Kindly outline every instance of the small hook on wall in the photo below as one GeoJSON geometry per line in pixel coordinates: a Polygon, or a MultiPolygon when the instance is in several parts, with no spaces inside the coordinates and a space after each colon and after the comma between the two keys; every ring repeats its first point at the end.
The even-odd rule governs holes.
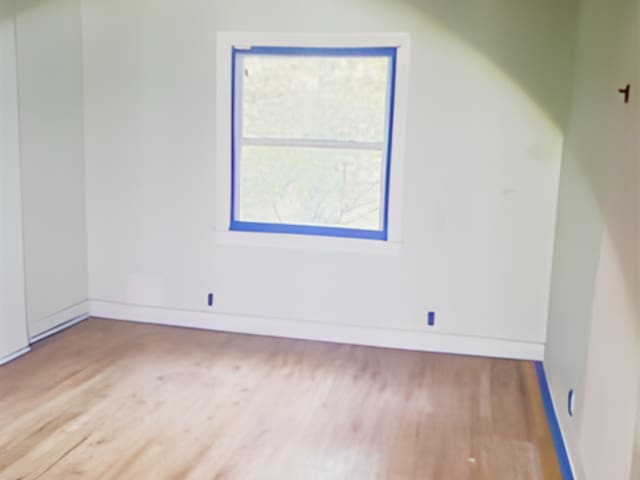
{"type": "Polygon", "coordinates": [[[625,104],[629,102],[630,92],[630,84],[627,84],[625,88],[618,89],[618,92],[624,95],[624,102],[625,104]]]}

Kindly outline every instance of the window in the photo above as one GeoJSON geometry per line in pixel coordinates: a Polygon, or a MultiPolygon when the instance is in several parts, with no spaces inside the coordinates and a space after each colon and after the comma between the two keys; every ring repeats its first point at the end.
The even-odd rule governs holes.
{"type": "MultiPolygon", "coordinates": [[[[305,38],[282,35],[274,41],[270,38],[255,38],[247,45],[219,35],[219,57],[226,61],[230,82],[218,82],[218,101],[225,100],[232,107],[228,129],[219,129],[219,134],[231,139],[225,158],[229,163],[227,224],[229,231],[292,234],[391,241],[390,232],[397,223],[389,221],[398,202],[392,202],[395,175],[401,176],[397,143],[398,68],[399,44],[382,35],[358,45],[351,36],[343,45],[338,37],[324,38],[316,44],[311,36],[305,38]],[[227,98],[220,89],[227,86],[230,92],[227,98]]],[[[278,34],[254,34],[258,37],[278,34]]],[[[251,34],[242,34],[245,41],[251,34]]]]}

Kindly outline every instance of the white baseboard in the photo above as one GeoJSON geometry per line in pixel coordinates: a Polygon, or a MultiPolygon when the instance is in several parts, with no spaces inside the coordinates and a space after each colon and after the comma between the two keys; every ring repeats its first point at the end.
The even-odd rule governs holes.
{"type": "Polygon", "coordinates": [[[400,349],[530,360],[542,360],[544,356],[544,344],[482,337],[432,333],[419,331],[310,322],[299,320],[255,317],[251,316],[170,309],[91,300],[89,308],[91,316],[119,320],[220,331],[271,336],[400,349]]]}
{"type": "Polygon", "coordinates": [[[5,356],[1,358],[0,359],[0,366],[2,366],[9,363],[10,362],[27,353],[31,350],[28,346],[17,351],[5,356]]]}
{"type": "Polygon", "coordinates": [[[89,311],[89,301],[83,301],[42,319],[29,325],[30,335],[30,340],[32,343],[42,339],[87,318],[89,311]]]}
{"type": "Polygon", "coordinates": [[[30,338],[30,342],[33,344],[57,333],[61,331],[69,328],[89,318],[89,313],[84,313],[65,322],[53,328],[52,328],[30,338]]]}

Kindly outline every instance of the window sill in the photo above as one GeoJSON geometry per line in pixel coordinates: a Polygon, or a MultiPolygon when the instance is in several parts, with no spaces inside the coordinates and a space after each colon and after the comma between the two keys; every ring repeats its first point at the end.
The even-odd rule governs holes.
{"type": "Polygon", "coordinates": [[[215,240],[218,245],[237,247],[280,248],[280,249],[307,250],[319,252],[350,252],[362,254],[385,255],[399,256],[403,242],[395,242],[375,240],[316,236],[273,233],[263,233],[232,231],[226,231],[215,231],[215,240]]]}

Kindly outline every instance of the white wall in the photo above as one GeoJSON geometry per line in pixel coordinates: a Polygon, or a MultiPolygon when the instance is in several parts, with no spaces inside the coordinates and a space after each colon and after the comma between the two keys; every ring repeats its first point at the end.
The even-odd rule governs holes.
{"type": "Polygon", "coordinates": [[[638,34],[639,0],[617,0],[606,2],[587,0],[582,5],[573,107],[564,148],[548,337],[545,365],[564,432],[577,472],[587,479],[629,479],[640,375],[640,326],[638,303],[639,211],[640,171],[640,97],[638,93],[640,43],[638,34]],[[576,390],[576,414],[570,418],[566,410],[567,392],[571,387],[576,390]],[[631,102],[626,106],[617,90],[628,83],[632,85],[631,102]]]}
{"type": "Polygon", "coordinates": [[[83,89],[81,7],[81,0],[15,1],[17,28],[23,211],[24,215],[24,241],[28,323],[31,336],[36,335],[76,316],[87,312],[88,307],[84,160],[83,155],[83,89]]]}
{"type": "Polygon", "coordinates": [[[15,32],[13,16],[6,15],[0,4],[0,360],[28,346],[25,306],[22,235],[20,177],[18,127],[17,83],[15,49],[15,32]]]}
{"type": "MultiPolygon", "coordinates": [[[[291,319],[291,329],[355,326],[381,333],[387,340],[410,334],[429,343],[435,339],[486,338],[521,342],[507,355],[541,357],[545,335],[563,122],[566,116],[571,76],[576,2],[536,1],[446,2],[438,0],[404,1],[216,1],[84,0],[83,5],[85,98],[85,129],[88,201],[89,277],[92,314],[155,320],[163,316],[176,324],[193,312],[224,314],[226,328],[237,329],[277,319],[291,319]],[[215,244],[215,38],[218,31],[310,31],[319,32],[402,31],[411,33],[411,68],[404,190],[404,244],[399,256],[232,247],[215,244]],[[426,330],[426,311],[436,310],[438,318],[434,332],[453,336],[417,337],[426,330]],[[210,290],[216,294],[215,308],[207,309],[205,297],[210,290]]],[[[216,325],[216,315],[199,317],[198,325],[216,325]]],[[[508,354],[499,347],[488,349],[495,354],[508,354]]]]}

